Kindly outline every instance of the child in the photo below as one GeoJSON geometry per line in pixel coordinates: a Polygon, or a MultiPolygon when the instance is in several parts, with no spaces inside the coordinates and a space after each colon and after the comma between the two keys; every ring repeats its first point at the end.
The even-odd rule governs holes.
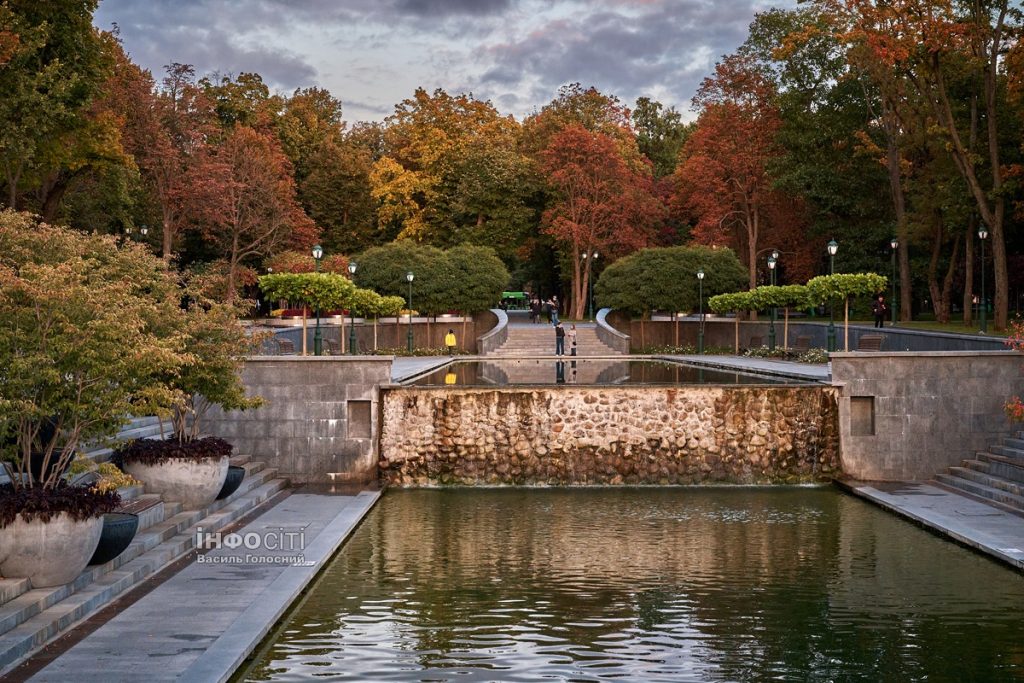
{"type": "Polygon", "coordinates": [[[567,335],[569,341],[570,351],[571,356],[577,356],[577,335],[576,328],[575,324],[571,324],[569,329],[567,335]]]}
{"type": "Polygon", "coordinates": [[[446,347],[449,355],[454,355],[457,343],[456,337],[453,329],[450,328],[445,336],[444,341],[446,347]]]}

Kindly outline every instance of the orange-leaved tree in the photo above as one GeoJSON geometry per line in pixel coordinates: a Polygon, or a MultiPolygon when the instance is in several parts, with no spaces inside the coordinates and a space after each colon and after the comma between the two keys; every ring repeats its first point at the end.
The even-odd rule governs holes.
{"type": "Polygon", "coordinates": [[[776,92],[771,81],[749,56],[733,55],[716,65],[715,75],[705,80],[693,102],[701,111],[695,129],[683,147],[680,164],[675,172],[676,188],[675,207],[696,223],[692,235],[699,244],[732,246],[747,264],[751,289],[757,285],[757,263],[758,245],[774,230],[783,226],[772,224],[771,216],[783,216],[798,210],[796,202],[773,188],[769,168],[772,161],[782,153],[776,139],[782,121],[773,100],[776,92]]]}
{"type": "Polygon", "coordinates": [[[205,237],[220,249],[229,263],[227,290],[228,301],[235,297],[238,271],[247,260],[266,256],[288,247],[306,249],[316,241],[319,235],[315,225],[298,204],[290,164],[274,137],[237,123],[222,142],[203,158],[194,171],[192,185],[196,193],[196,221],[205,237]]]}
{"type": "Polygon", "coordinates": [[[649,165],[643,167],[645,172],[632,171],[621,154],[618,142],[606,134],[589,131],[578,125],[570,125],[557,134],[541,155],[541,169],[555,196],[542,218],[542,229],[554,238],[561,255],[572,262],[572,288],[569,315],[574,318],[583,318],[593,259],[581,256],[597,251],[612,258],[634,251],[650,244],[655,229],[663,217],[663,206],[653,193],[653,181],[649,165]]]}

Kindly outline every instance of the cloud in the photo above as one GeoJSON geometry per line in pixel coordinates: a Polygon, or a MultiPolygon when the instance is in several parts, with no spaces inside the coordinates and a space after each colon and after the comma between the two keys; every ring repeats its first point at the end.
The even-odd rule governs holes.
{"type": "MultiPolygon", "coordinates": [[[[631,103],[637,96],[659,94],[662,102],[685,111],[702,78],[709,74],[717,57],[735,50],[743,41],[756,11],[766,8],[768,0],[374,0],[231,0],[102,0],[95,21],[102,29],[117,21],[127,48],[135,60],[159,77],[164,64],[174,61],[193,64],[199,73],[257,71],[271,87],[286,92],[316,84],[329,89],[347,105],[346,113],[382,118],[419,86],[431,91],[439,87],[455,92],[469,91],[496,104],[503,111],[521,116],[545,105],[565,83],[580,82],[631,103]]],[[[795,6],[795,0],[778,0],[774,5],[795,6]]]]}

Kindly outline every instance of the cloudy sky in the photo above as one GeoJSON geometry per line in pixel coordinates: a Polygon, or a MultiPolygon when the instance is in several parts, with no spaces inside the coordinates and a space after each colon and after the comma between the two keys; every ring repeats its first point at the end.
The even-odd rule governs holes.
{"type": "Polygon", "coordinates": [[[794,6],[794,0],[102,0],[95,16],[96,25],[107,30],[116,23],[131,57],[159,78],[166,63],[192,63],[200,74],[257,71],[272,89],[284,93],[313,85],[326,88],[342,101],[346,120],[381,120],[419,87],[471,93],[479,99],[490,99],[500,111],[522,117],[550,102],[561,85],[576,82],[613,94],[629,105],[645,95],[686,112],[697,86],[721,55],[734,51],[743,41],[755,13],[773,6],[794,6]]]}

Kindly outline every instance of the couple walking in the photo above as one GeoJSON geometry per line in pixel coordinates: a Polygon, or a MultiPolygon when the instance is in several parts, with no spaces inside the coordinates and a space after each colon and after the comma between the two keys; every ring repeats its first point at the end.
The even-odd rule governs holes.
{"type": "Polygon", "coordinates": [[[570,355],[577,356],[577,334],[575,324],[571,324],[568,331],[565,330],[561,323],[556,321],[555,324],[555,352],[557,356],[561,356],[565,355],[564,351],[565,347],[565,340],[568,336],[570,347],[570,355]]]}

